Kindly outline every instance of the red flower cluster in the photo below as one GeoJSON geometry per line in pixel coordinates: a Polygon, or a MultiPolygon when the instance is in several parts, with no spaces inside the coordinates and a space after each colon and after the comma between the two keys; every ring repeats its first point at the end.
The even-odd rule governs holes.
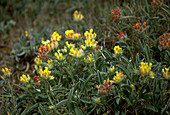
{"type": "Polygon", "coordinates": [[[33,79],[34,83],[35,82],[39,81],[37,79],[40,77],[38,76],[34,76],[33,79]]]}
{"type": "Polygon", "coordinates": [[[161,5],[162,1],[163,0],[152,0],[151,5],[152,8],[157,8],[161,5]]]}
{"type": "Polygon", "coordinates": [[[117,38],[123,40],[123,39],[127,39],[127,35],[126,31],[118,33],[117,34],[117,38]]]}
{"type": "Polygon", "coordinates": [[[114,8],[116,9],[112,9],[111,18],[112,22],[111,23],[112,25],[115,21],[116,22],[120,19],[121,11],[119,7],[114,8]]]}
{"type": "Polygon", "coordinates": [[[41,45],[43,46],[39,46],[41,47],[39,48],[37,53],[40,57],[42,59],[47,59],[48,57],[48,53],[49,49],[48,45],[41,45]]]}
{"type": "Polygon", "coordinates": [[[111,83],[109,79],[105,80],[104,80],[103,84],[100,85],[100,88],[97,84],[96,87],[99,91],[100,93],[104,94],[111,90],[112,88],[112,81],[111,83]]]}
{"type": "Polygon", "coordinates": [[[139,32],[143,30],[146,26],[146,22],[143,22],[143,24],[141,23],[135,23],[137,24],[133,26],[134,32],[139,32]]]}
{"type": "Polygon", "coordinates": [[[165,32],[161,37],[160,35],[159,42],[159,43],[162,47],[162,48],[166,49],[170,47],[170,42],[169,31],[166,35],[165,32]]]}

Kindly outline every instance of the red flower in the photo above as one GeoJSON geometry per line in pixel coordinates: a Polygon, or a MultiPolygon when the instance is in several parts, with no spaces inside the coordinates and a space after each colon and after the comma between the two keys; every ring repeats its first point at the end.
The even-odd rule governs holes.
{"type": "Polygon", "coordinates": [[[37,79],[40,77],[38,76],[34,76],[33,79],[34,82],[37,82],[37,79]]]}

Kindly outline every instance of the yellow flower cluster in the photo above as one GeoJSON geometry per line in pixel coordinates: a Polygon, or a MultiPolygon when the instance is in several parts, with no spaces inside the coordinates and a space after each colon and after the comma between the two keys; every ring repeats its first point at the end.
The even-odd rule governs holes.
{"type": "Polygon", "coordinates": [[[72,40],[76,40],[77,41],[78,39],[79,41],[82,35],[78,32],[75,33],[73,30],[66,30],[65,33],[65,37],[68,39],[72,40]]]}
{"type": "Polygon", "coordinates": [[[50,40],[43,41],[42,39],[42,44],[46,45],[50,44],[50,40]]]}
{"type": "Polygon", "coordinates": [[[57,59],[57,60],[62,61],[65,59],[65,58],[62,53],[55,53],[55,55],[57,59]]]}
{"type": "Polygon", "coordinates": [[[139,65],[141,76],[147,76],[153,79],[154,79],[154,74],[155,73],[151,72],[151,69],[152,63],[148,63],[150,64],[142,62],[141,63],[140,67],[139,65]]]}
{"type": "Polygon", "coordinates": [[[73,17],[75,21],[80,21],[85,17],[80,13],[82,12],[75,10],[77,11],[74,11],[73,17]]]}
{"type": "Polygon", "coordinates": [[[4,67],[6,68],[2,68],[2,73],[3,71],[4,76],[8,76],[8,78],[11,74],[11,69],[4,67]]]}
{"type": "Polygon", "coordinates": [[[122,53],[122,48],[120,47],[118,46],[120,45],[114,47],[114,51],[116,56],[120,56],[122,53]]]}
{"type": "Polygon", "coordinates": [[[90,29],[90,32],[86,31],[84,34],[85,38],[87,39],[92,38],[90,39],[95,39],[96,37],[96,33],[94,32],[93,34],[93,29],[90,29]]]}
{"type": "Polygon", "coordinates": [[[51,41],[60,41],[60,40],[62,36],[60,35],[58,34],[60,33],[54,32],[51,36],[51,41]]]}
{"type": "Polygon", "coordinates": [[[112,73],[114,72],[115,67],[113,65],[110,69],[109,67],[109,72],[112,73]]]}
{"type": "Polygon", "coordinates": [[[23,74],[20,78],[20,81],[24,83],[28,83],[30,80],[31,79],[29,75],[27,73],[27,76],[23,74]]]}
{"type": "Polygon", "coordinates": [[[38,57],[34,59],[34,62],[39,65],[40,64],[42,64],[42,60],[38,57]]]}
{"type": "Polygon", "coordinates": [[[48,67],[45,67],[45,70],[42,69],[41,68],[39,72],[40,76],[46,79],[48,79],[53,80],[54,78],[55,77],[51,76],[50,77],[51,71],[48,70],[48,67]]]}
{"type": "Polygon", "coordinates": [[[54,67],[53,66],[53,60],[47,60],[47,66],[50,68],[54,67]]]}
{"type": "Polygon", "coordinates": [[[92,54],[89,54],[91,55],[87,57],[87,60],[84,56],[84,59],[85,63],[91,63],[93,61],[92,54]]]}
{"type": "Polygon", "coordinates": [[[30,39],[32,39],[31,33],[30,35],[28,32],[29,31],[25,31],[25,36],[30,39]]]}
{"type": "Polygon", "coordinates": [[[70,49],[75,47],[75,45],[71,43],[69,44],[67,40],[66,45],[69,49],[70,49]]]}
{"type": "Polygon", "coordinates": [[[78,50],[77,48],[75,49],[72,47],[70,50],[69,55],[70,55],[77,58],[82,58],[80,57],[84,56],[83,50],[81,49],[78,50]]]}
{"type": "Polygon", "coordinates": [[[35,69],[38,70],[42,69],[42,66],[35,65],[35,69]]]}
{"type": "Polygon", "coordinates": [[[114,83],[118,83],[122,81],[124,77],[124,74],[121,72],[116,71],[115,74],[116,72],[116,76],[114,76],[113,80],[110,80],[110,82],[114,83]]]}
{"type": "Polygon", "coordinates": [[[164,75],[165,79],[170,79],[170,75],[169,68],[166,68],[162,69],[163,77],[164,75]]]}
{"type": "Polygon", "coordinates": [[[94,40],[94,39],[88,38],[90,39],[85,40],[85,47],[88,47],[93,49],[97,47],[97,44],[99,42],[94,40]]]}

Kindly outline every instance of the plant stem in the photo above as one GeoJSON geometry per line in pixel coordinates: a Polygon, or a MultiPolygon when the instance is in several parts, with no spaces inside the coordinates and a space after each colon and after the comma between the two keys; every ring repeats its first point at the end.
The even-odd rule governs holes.
{"type": "Polygon", "coordinates": [[[13,102],[13,106],[15,109],[15,96],[14,96],[12,88],[8,79],[8,85],[10,89],[12,97],[13,102]]]}

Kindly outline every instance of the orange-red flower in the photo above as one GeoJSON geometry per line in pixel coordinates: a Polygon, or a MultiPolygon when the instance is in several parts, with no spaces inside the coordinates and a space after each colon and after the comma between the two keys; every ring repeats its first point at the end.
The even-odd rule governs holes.
{"type": "Polygon", "coordinates": [[[41,47],[39,48],[37,53],[40,57],[42,59],[47,59],[48,57],[49,46],[47,45],[41,45],[43,46],[39,46],[41,47]]]}
{"type": "Polygon", "coordinates": [[[112,20],[111,24],[115,23],[116,22],[120,19],[121,13],[121,11],[119,7],[114,8],[116,9],[112,9],[111,16],[111,22],[112,20]]]}
{"type": "Polygon", "coordinates": [[[141,23],[137,23],[133,26],[134,32],[141,32],[146,26],[146,22],[143,22],[143,24],[141,23]]]}
{"type": "Polygon", "coordinates": [[[96,87],[99,91],[100,93],[104,94],[111,90],[113,86],[112,85],[112,81],[111,83],[109,79],[106,80],[105,81],[104,79],[103,84],[100,85],[100,88],[97,84],[96,87]]]}
{"type": "Polygon", "coordinates": [[[159,44],[163,47],[162,48],[166,49],[170,47],[170,42],[169,33],[165,34],[165,33],[161,36],[160,36],[159,40],[159,44]]]}

